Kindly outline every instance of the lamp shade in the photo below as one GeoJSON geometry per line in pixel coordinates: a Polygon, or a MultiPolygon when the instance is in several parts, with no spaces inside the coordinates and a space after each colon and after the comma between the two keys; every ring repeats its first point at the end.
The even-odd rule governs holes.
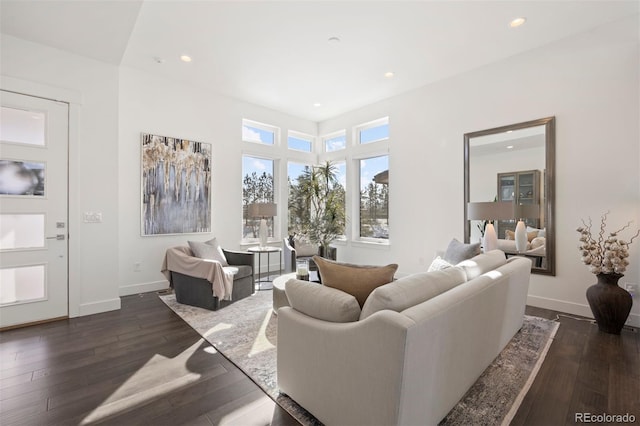
{"type": "Polygon", "coordinates": [[[519,204],[514,206],[514,212],[513,217],[517,219],[523,219],[527,218],[531,219],[535,219],[540,217],[540,206],[537,204],[519,204]]]}
{"type": "Polygon", "coordinates": [[[467,204],[467,220],[505,220],[514,218],[513,211],[513,202],[471,202],[467,204]]]}
{"type": "Polygon", "coordinates": [[[274,203],[252,203],[254,204],[249,204],[248,209],[248,213],[250,217],[258,217],[262,218],[267,217],[272,217],[276,216],[277,212],[277,205],[274,203]]]}

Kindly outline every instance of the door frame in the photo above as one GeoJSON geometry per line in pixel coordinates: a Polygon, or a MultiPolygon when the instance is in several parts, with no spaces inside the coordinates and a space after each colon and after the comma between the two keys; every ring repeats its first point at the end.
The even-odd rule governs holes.
{"type": "Polygon", "coordinates": [[[68,198],[67,212],[68,216],[68,314],[69,318],[80,316],[81,295],[79,255],[80,251],[79,242],[79,226],[82,222],[79,206],[79,175],[78,171],[79,159],[79,131],[80,111],[83,101],[82,93],[72,90],[15,78],[0,74],[0,89],[10,92],[66,103],[69,105],[68,112],[68,180],[67,186],[68,198]]]}

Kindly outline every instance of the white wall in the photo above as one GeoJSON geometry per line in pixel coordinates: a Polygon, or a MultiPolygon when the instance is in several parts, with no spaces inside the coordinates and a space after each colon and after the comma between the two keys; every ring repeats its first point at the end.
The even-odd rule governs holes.
{"type": "Polygon", "coordinates": [[[118,166],[118,67],[4,35],[1,41],[1,75],[33,83],[37,91],[39,85],[79,94],[82,103],[71,108],[79,113],[77,126],[70,128],[70,209],[69,213],[70,249],[70,316],[90,314],[119,308],[117,263],[118,239],[118,166]],[[97,224],[82,223],[82,212],[102,212],[104,222],[97,224]]]}
{"type": "MultiPolygon", "coordinates": [[[[401,272],[424,271],[437,249],[445,248],[452,237],[463,239],[463,137],[465,133],[551,116],[556,116],[556,221],[557,273],[555,277],[533,275],[531,281],[529,303],[566,312],[591,316],[585,297],[585,290],[597,280],[580,261],[577,250],[578,234],[575,230],[586,217],[598,218],[601,213],[611,210],[609,223],[612,230],[633,219],[636,230],[640,224],[639,145],[640,136],[639,59],[638,17],[606,26],[358,110],[319,124],[319,134],[346,128],[386,115],[390,116],[391,141],[390,156],[390,247],[383,250],[351,245],[342,250],[344,260],[362,263],[399,263],[401,272]]],[[[639,283],[640,279],[639,239],[631,247],[630,267],[621,282],[639,283]]],[[[640,304],[636,296],[629,323],[640,326],[640,304]]]]}
{"type": "MultiPolygon", "coordinates": [[[[578,260],[576,228],[584,216],[596,217],[609,209],[611,228],[640,217],[640,104],[638,22],[635,18],[595,30],[369,106],[323,123],[317,124],[132,70],[106,64],[3,35],[1,74],[82,93],[76,144],[71,146],[72,169],[70,227],[78,232],[70,236],[81,250],[72,254],[72,287],[79,315],[119,308],[118,296],[166,286],[159,269],[165,248],[185,241],[185,236],[140,237],[140,131],[213,142],[213,233],[196,236],[201,240],[216,235],[225,247],[240,248],[241,155],[245,145],[240,142],[242,117],[282,127],[284,137],[288,128],[312,134],[324,134],[389,115],[391,132],[390,165],[391,175],[390,246],[348,244],[339,247],[341,260],[365,263],[399,263],[403,273],[426,269],[435,251],[444,247],[452,237],[463,237],[463,133],[554,115],[557,119],[556,221],[557,277],[532,276],[529,303],[578,314],[590,315],[583,293],[596,280],[578,260]],[[104,223],[82,224],[83,211],[102,211],[104,223]],[[133,263],[140,261],[143,271],[133,273],[133,263]]],[[[639,239],[631,249],[631,266],[622,282],[640,282],[639,239]]],[[[640,326],[640,308],[636,298],[630,322],[640,326]]],[[[286,161],[279,162],[277,172],[286,174],[286,161]]]]}
{"type": "MultiPolygon", "coordinates": [[[[205,241],[215,236],[224,248],[240,249],[242,207],[241,157],[243,152],[261,155],[272,155],[283,159],[287,156],[286,137],[288,129],[316,135],[317,123],[294,117],[218,95],[209,91],[179,83],[121,66],[120,81],[119,182],[119,278],[121,295],[166,288],[167,282],[159,270],[166,249],[175,245],[186,244],[188,240],[205,241]],[[198,234],[142,237],[140,226],[140,132],[209,142],[213,145],[212,174],[212,233],[198,234]],[[281,144],[276,147],[242,142],[242,118],[281,127],[281,144]],[[135,262],[141,262],[141,272],[134,272],[135,262]]],[[[285,212],[286,208],[286,160],[276,162],[275,171],[283,177],[278,200],[280,228],[286,230],[285,212]]],[[[271,256],[272,264],[277,257],[271,256]]],[[[266,263],[266,255],[261,264],[266,263]]]]}

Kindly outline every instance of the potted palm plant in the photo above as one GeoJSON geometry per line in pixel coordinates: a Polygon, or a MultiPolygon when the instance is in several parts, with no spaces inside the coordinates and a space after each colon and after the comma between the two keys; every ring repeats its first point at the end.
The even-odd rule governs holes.
{"type": "Polygon", "coordinates": [[[304,233],[308,235],[310,241],[320,246],[320,256],[336,259],[336,250],[329,245],[343,234],[346,220],[345,213],[345,191],[338,179],[338,170],[336,165],[328,161],[323,164],[307,168],[299,180],[299,188],[301,196],[309,212],[308,222],[304,224],[304,233]]]}

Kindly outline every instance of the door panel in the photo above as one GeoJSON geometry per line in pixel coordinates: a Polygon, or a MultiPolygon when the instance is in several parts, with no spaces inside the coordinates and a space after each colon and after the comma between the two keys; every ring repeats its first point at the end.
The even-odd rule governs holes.
{"type": "Polygon", "coordinates": [[[0,327],[6,327],[68,316],[68,113],[68,104],[4,91],[0,91],[1,100],[0,121],[0,327]]]}

